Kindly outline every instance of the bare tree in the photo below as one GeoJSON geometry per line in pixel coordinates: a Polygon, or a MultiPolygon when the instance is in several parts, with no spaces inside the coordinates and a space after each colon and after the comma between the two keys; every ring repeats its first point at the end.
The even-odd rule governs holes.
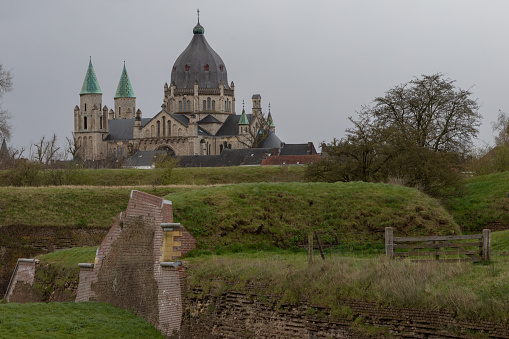
{"type": "Polygon", "coordinates": [[[46,140],[44,136],[36,143],[33,145],[36,150],[34,157],[39,164],[43,164],[47,165],[57,158],[60,147],[57,146],[57,139],[56,134],[53,134],[52,139],[46,140]]]}
{"type": "Polygon", "coordinates": [[[80,151],[81,145],[79,145],[75,136],[73,132],[71,138],[67,137],[66,138],[66,143],[64,153],[64,159],[67,159],[68,155],[71,155],[74,160],[77,160],[78,155],[80,151]]]}
{"type": "MultiPolygon", "coordinates": [[[[6,110],[2,108],[0,101],[0,140],[6,139],[9,140],[11,135],[11,125],[8,123],[11,117],[10,113],[6,110]]],[[[4,69],[2,64],[0,64],[0,98],[2,98],[5,93],[12,91],[12,81],[13,77],[10,71],[4,69]]]]}

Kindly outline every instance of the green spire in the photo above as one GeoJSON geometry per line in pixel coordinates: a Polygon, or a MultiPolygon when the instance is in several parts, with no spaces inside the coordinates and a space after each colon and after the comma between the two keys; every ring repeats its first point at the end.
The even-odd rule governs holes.
{"type": "Polygon", "coordinates": [[[244,109],[243,109],[238,125],[249,125],[248,119],[244,109]]]}
{"type": "Polygon", "coordinates": [[[130,97],[135,98],[135,95],[132,87],[130,81],[129,77],[126,70],[125,63],[124,61],[124,67],[118,85],[116,93],[114,98],[125,98],[130,97]]]}
{"type": "Polygon", "coordinates": [[[90,59],[89,65],[88,68],[82,87],[80,94],[102,94],[99,84],[97,79],[90,59]]]}
{"type": "Polygon", "coordinates": [[[267,122],[268,126],[272,128],[273,127],[275,127],[275,123],[274,125],[273,121],[270,111],[267,118],[267,122]]]}

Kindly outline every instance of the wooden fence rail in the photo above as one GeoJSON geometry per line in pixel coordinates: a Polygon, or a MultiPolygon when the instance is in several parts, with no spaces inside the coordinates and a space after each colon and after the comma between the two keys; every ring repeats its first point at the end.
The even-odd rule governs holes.
{"type": "Polygon", "coordinates": [[[392,228],[388,226],[385,230],[385,242],[386,256],[390,258],[433,257],[435,259],[421,259],[418,261],[436,260],[446,262],[457,262],[462,261],[471,262],[475,262],[483,260],[490,260],[490,237],[491,233],[489,229],[484,229],[482,234],[466,235],[436,236],[412,237],[394,237],[392,228]],[[399,249],[404,251],[395,251],[399,249]]]}

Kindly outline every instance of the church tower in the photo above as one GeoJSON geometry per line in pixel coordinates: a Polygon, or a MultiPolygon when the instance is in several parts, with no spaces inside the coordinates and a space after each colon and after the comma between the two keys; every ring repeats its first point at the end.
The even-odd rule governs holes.
{"type": "Polygon", "coordinates": [[[114,99],[114,104],[115,108],[114,113],[114,119],[132,119],[135,117],[136,107],[136,98],[128,76],[124,61],[124,67],[118,84],[116,93],[114,99]]]}
{"type": "Polygon", "coordinates": [[[79,154],[83,160],[94,160],[102,158],[103,150],[102,138],[106,135],[108,130],[107,125],[107,116],[103,113],[107,111],[107,107],[102,108],[102,94],[91,60],[90,60],[80,94],[80,107],[76,106],[74,110],[74,133],[75,141],[79,154]]]}

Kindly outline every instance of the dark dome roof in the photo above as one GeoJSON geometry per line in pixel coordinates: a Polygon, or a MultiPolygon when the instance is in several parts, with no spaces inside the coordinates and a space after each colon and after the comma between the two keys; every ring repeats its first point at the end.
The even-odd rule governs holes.
{"type": "Polygon", "coordinates": [[[225,89],[229,89],[226,66],[218,54],[213,50],[204,37],[204,29],[199,23],[193,30],[194,35],[190,43],[177,59],[174,64],[171,73],[171,82],[174,82],[177,88],[193,88],[195,81],[198,81],[199,88],[217,88],[221,80],[225,89]]]}

